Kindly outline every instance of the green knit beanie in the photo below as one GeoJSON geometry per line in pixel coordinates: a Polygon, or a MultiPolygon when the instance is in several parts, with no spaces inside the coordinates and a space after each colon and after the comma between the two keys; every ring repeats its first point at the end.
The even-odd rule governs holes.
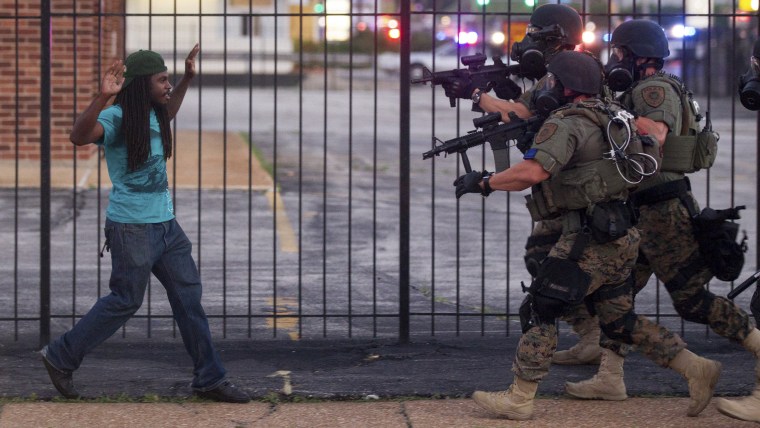
{"type": "Polygon", "coordinates": [[[125,62],[126,70],[123,75],[125,79],[121,89],[126,88],[133,79],[138,76],[152,75],[158,73],[166,71],[167,69],[163,59],[158,53],[148,50],[140,50],[129,55],[125,62]]]}

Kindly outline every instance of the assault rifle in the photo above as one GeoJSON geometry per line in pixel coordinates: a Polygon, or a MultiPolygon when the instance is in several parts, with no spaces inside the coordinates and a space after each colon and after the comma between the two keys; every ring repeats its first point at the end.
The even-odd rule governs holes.
{"type": "MultiPolygon", "coordinates": [[[[493,89],[498,97],[504,99],[514,99],[520,96],[521,90],[517,84],[510,80],[509,75],[533,78],[525,74],[520,64],[506,65],[498,55],[493,57],[493,65],[485,65],[487,56],[481,52],[473,55],[461,57],[461,62],[468,68],[437,72],[433,72],[424,66],[421,78],[411,80],[412,84],[426,83],[430,82],[433,86],[451,82],[460,78],[469,77],[475,86],[486,92],[493,89]]],[[[456,107],[456,97],[450,97],[450,107],[456,107]]],[[[477,105],[473,105],[473,111],[482,111],[477,105]]]]}
{"type": "Polygon", "coordinates": [[[501,114],[498,111],[473,119],[473,124],[482,130],[473,130],[462,136],[451,139],[444,142],[433,136],[433,143],[439,143],[431,150],[423,153],[423,160],[443,153],[447,154],[460,153],[466,173],[472,170],[466,151],[470,148],[489,142],[494,154],[496,173],[507,168],[508,158],[506,150],[508,141],[518,140],[517,146],[523,151],[527,150],[532,140],[533,135],[543,122],[545,118],[540,116],[535,116],[525,119],[521,119],[513,112],[509,113],[510,122],[501,123],[501,114]]]}
{"type": "MultiPolygon", "coordinates": [[[[760,279],[760,271],[757,271],[751,276],[739,285],[727,295],[728,299],[732,300],[760,279]]],[[[756,289],[751,299],[750,306],[750,310],[756,322],[756,325],[760,325],[760,289],[756,289]]]]}

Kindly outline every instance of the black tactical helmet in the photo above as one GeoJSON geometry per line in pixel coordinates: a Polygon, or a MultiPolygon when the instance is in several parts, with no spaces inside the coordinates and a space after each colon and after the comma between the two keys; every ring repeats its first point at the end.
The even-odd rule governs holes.
{"type": "Polygon", "coordinates": [[[568,6],[561,4],[545,4],[536,8],[532,14],[530,20],[531,25],[543,28],[551,27],[553,25],[558,25],[564,32],[567,38],[565,44],[577,45],[582,42],[582,36],[583,26],[581,18],[576,10],[568,6]]]}
{"type": "Polygon", "coordinates": [[[574,51],[564,51],[556,54],[550,61],[547,67],[548,71],[556,76],[565,88],[584,94],[591,95],[599,94],[601,90],[603,71],[599,63],[591,56],[585,53],[574,51]]]}
{"type": "Polygon", "coordinates": [[[655,22],[643,19],[634,19],[622,23],[612,33],[611,43],[613,47],[624,47],[628,49],[637,57],[664,58],[669,56],[668,42],[663,28],[655,22]]]}

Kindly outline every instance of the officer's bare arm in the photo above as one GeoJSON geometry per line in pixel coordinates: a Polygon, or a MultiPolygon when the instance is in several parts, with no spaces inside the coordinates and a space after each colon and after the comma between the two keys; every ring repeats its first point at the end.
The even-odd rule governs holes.
{"type": "Polygon", "coordinates": [[[542,165],[534,160],[524,160],[505,170],[491,176],[489,183],[492,189],[496,190],[513,191],[518,191],[526,189],[549,178],[550,174],[544,169],[542,165]]]}
{"type": "Polygon", "coordinates": [[[656,121],[642,116],[635,119],[637,128],[641,131],[642,134],[647,134],[655,138],[659,143],[661,147],[664,143],[668,132],[668,127],[665,123],[656,121]]]}
{"type": "Polygon", "coordinates": [[[486,93],[482,93],[479,105],[485,112],[500,112],[504,122],[509,122],[508,113],[513,111],[519,117],[525,119],[535,115],[521,102],[514,102],[493,97],[486,93]]]}

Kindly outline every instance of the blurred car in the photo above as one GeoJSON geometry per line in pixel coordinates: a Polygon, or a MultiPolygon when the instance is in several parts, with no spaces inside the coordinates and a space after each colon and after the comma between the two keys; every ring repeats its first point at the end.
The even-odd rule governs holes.
{"type": "MultiPolygon", "coordinates": [[[[453,42],[438,46],[434,52],[428,51],[414,51],[410,53],[410,74],[412,79],[421,78],[423,73],[423,68],[427,68],[432,71],[444,71],[464,67],[460,61],[461,57],[475,54],[483,51],[481,46],[466,44],[458,45],[453,42]]],[[[377,55],[377,63],[378,69],[390,74],[395,74],[399,72],[400,68],[400,54],[397,52],[385,52],[377,55]]],[[[490,64],[490,59],[486,62],[490,64]]]]}

